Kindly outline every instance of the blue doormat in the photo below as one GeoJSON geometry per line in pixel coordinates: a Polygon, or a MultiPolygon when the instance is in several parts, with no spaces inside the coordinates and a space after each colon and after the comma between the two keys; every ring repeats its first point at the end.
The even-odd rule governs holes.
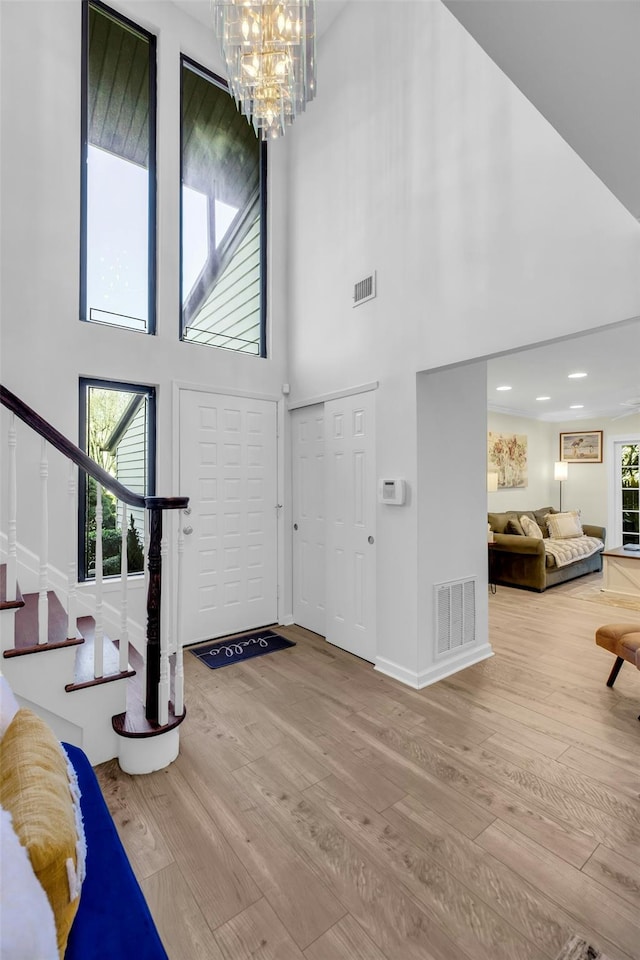
{"type": "Polygon", "coordinates": [[[214,669],[296,645],[295,643],[270,630],[264,630],[232,639],[213,642],[204,646],[200,646],[191,650],[194,655],[209,667],[214,669]]]}

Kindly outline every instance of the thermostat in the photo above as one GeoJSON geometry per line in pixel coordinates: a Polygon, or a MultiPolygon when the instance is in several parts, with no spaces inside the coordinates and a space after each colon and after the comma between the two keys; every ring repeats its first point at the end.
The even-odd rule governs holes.
{"type": "Polygon", "coordinates": [[[398,478],[393,478],[387,479],[383,478],[378,481],[378,498],[379,502],[391,505],[402,505],[405,501],[405,480],[398,478]]]}

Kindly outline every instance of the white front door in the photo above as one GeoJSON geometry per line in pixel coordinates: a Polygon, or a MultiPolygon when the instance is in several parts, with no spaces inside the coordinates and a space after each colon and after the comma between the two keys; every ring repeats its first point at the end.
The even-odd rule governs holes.
{"type": "Polygon", "coordinates": [[[326,402],[325,417],[327,582],[326,589],[326,638],[332,643],[372,663],[376,655],[375,522],[376,502],[375,441],[375,393],[370,392],[326,402]]]}
{"type": "Polygon", "coordinates": [[[326,629],[325,600],[325,475],[324,458],[324,409],[322,403],[292,411],[292,468],[293,564],[293,617],[295,623],[324,636],[326,629]]]}
{"type": "Polygon", "coordinates": [[[183,518],[183,528],[193,530],[185,536],[182,583],[183,587],[181,635],[183,644],[239,632],[275,622],[277,618],[277,477],[276,402],[196,391],[180,390],[180,493],[190,497],[191,514],[183,518]]]}

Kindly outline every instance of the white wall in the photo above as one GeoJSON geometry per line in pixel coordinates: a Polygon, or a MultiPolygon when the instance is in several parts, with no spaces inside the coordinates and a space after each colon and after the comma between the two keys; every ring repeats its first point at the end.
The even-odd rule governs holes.
{"type": "MultiPolygon", "coordinates": [[[[172,429],[172,383],[178,381],[214,386],[221,391],[232,388],[281,398],[281,384],[287,379],[284,309],[284,262],[278,257],[269,258],[269,360],[179,341],[179,199],[180,177],[179,132],[180,52],[222,74],[214,34],[170,3],[115,0],[112,6],[158,36],[158,291],[157,336],[150,336],[78,321],[79,286],[81,43],[81,0],[57,0],[53,2],[3,0],[0,4],[2,150],[1,219],[2,287],[0,301],[1,343],[0,374],[3,383],[73,440],[78,438],[78,376],[95,377],[153,384],[157,389],[158,439],[157,492],[163,495],[193,492],[175,488],[177,454],[172,429]]],[[[21,439],[21,464],[31,460],[36,473],[20,477],[18,539],[37,552],[37,445],[21,439]]],[[[66,467],[52,459],[51,562],[65,571],[69,557],[59,555],[68,518],[66,508],[66,467]]],[[[279,231],[283,194],[283,177],[274,161],[269,180],[271,230],[279,231]]]]}
{"type": "MultiPolygon", "coordinates": [[[[379,473],[406,477],[414,496],[402,511],[378,513],[378,639],[380,654],[391,659],[401,648],[407,671],[418,671],[417,564],[418,553],[416,373],[636,316],[640,311],[640,226],[438,2],[367,2],[347,3],[319,45],[318,96],[288,134],[290,210],[287,238],[292,400],[308,398],[378,379],[376,447],[379,473]],[[352,309],[353,284],[376,269],[378,298],[352,309]]],[[[486,391],[473,375],[460,385],[472,423],[476,409],[486,410],[486,391]]],[[[440,558],[451,574],[464,574],[464,556],[450,537],[437,544],[440,558]]],[[[434,431],[431,444],[433,468],[439,470],[455,456],[454,444],[434,431]]],[[[444,490],[436,508],[448,515],[458,509],[452,491],[444,490]]],[[[456,437],[455,450],[475,446],[470,430],[456,437]]],[[[482,477],[482,515],[487,497],[482,477]]]]}

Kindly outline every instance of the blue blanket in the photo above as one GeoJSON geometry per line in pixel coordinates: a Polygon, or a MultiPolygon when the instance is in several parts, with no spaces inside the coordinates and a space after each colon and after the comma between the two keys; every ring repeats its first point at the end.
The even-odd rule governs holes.
{"type": "Polygon", "coordinates": [[[64,748],[76,772],[81,793],[81,803],[87,846],[86,876],[82,888],[79,907],[69,937],[65,960],[168,960],[168,956],[163,946],[141,889],[131,867],[104,799],[94,772],[85,754],[80,748],[64,743],[64,748]]]}

